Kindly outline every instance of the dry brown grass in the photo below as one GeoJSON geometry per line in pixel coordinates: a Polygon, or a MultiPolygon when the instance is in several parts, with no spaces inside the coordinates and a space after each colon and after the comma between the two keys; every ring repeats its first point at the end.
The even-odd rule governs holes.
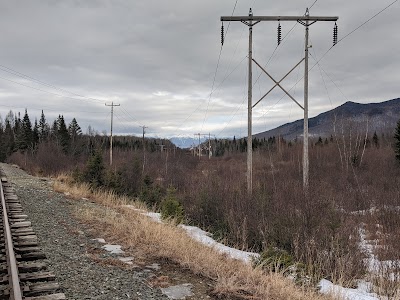
{"type": "Polygon", "coordinates": [[[112,237],[127,249],[134,249],[136,253],[145,253],[147,257],[166,258],[178,263],[181,267],[190,269],[193,273],[200,274],[212,279],[216,282],[214,294],[237,299],[304,299],[310,300],[333,299],[294,285],[295,284],[281,275],[276,273],[267,274],[262,270],[232,259],[194,240],[187,235],[184,230],[171,223],[167,224],[160,224],[132,209],[122,205],[128,203],[139,209],[144,209],[143,205],[126,198],[120,198],[111,193],[98,192],[92,193],[87,185],[73,185],[69,179],[63,177],[61,181],[56,179],[54,187],[58,192],[69,192],[72,198],[79,199],[83,197],[107,207],[107,209],[102,208],[101,206],[81,209],[78,212],[78,216],[87,222],[92,223],[106,236],[112,237]]]}

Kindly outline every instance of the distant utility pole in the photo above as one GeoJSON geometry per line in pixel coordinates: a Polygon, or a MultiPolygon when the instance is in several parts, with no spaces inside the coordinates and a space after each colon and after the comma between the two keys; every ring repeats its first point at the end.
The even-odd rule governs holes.
{"type": "MultiPolygon", "coordinates": [[[[195,136],[198,135],[199,139],[198,152],[199,158],[200,160],[201,154],[201,136],[207,136],[209,137],[208,142],[209,155],[209,159],[211,159],[211,135],[210,133],[206,134],[200,133],[194,134],[195,136]]],[[[213,136],[215,136],[214,134],[213,136]]]]}
{"type": "MultiPolygon", "coordinates": [[[[253,16],[251,8],[248,16],[222,16],[220,21],[240,21],[249,27],[249,43],[248,66],[248,122],[247,155],[247,185],[248,193],[252,194],[252,109],[263,99],[277,86],[283,90],[304,112],[304,130],[303,153],[303,185],[306,192],[308,190],[309,180],[309,168],[308,145],[308,67],[309,49],[312,45],[309,45],[309,26],[318,21],[337,21],[339,17],[317,17],[311,16],[310,17],[308,7],[305,15],[301,16],[253,16]],[[281,41],[281,28],[280,21],[294,21],[299,23],[305,27],[305,57],[280,80],[276,81],[252,56],[252,27],[262,21],[275,21],[279,22],[278,29],[278,46],[281,41]],[[297,102],[280,84],[304,59],[305,64],[304,79],[304,107],[297,102]],[[273,80],[275,84],[256,104],[252,105],[252,62],[254,62],[257,66],[273,80]]],[[[335,23],[334,32],[334,44],[337,44],[337,26],[335,23]]],[[[223,31],[222,32],[222,44],[224,40],[223,31]]]]}
{"type": "Polygon", "coordinates": [[[143,125],[144,126],[139,126],[141,127],[143,131],[142,136],[143,152],[143,159],[142,174],[144,174],[145,166],[145,129],[147,128],[149,127],[147,127],[143,125]]]}
{"type": "Polygon", "coordinates": [[[114,104],[112,101],[111,104],[109,104],[105,103],[105,106],[110,106],[111,108],[111,128],[110,133],[111,131],[110,138],[110,166],[112,166],[113,158],[113,110],[114,106],[120,106],[120,104],[114,104]]]}

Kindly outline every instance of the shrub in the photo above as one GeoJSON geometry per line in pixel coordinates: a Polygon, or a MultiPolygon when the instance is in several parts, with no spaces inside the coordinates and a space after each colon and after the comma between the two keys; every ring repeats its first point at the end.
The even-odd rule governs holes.
{"type": "Polygon", "coordinates": [[[260,257],[255,261],[255,265],[268,269],[274,272],[282,272],[284,273],[292,267],[295,263],[293,258],[287,251],[274,247],[269,247],[265,251],[261,253],[260,257]]]}
{"type": "Polygon", "coordinates": [[[285,250],[280,249],[275,247],[269,247],[268,249],[261,253],[260,257],[254,262],[255,266],[261,267],[266,270],[272,272],[280,273],[294,280],[298,284],[303,285],[312,283],[312,279],[308,273],[307,275],[306,267],[303,263],[297,262],[291,254],[285,250]]]}
{"type": "Polygon", "coordinates": [[[151,208],[160,204],[162,197],[163,192],[159,186],[153,184],[153,182],[150,176],[146,175],[144,179],[144,183],[140,197],[141,200],[146,203],[147,206],[151,208]]]}
{"type": "Polygon", "coordinates": [[[167,189],[167,194],[166,198],[162,201],[161,206],[161,215],[163,219],[175,219],[180,224],[183,220],[184,216],[184,212],[182,204],[176,199],[176,189],[170,187],[170,188],[167,189]]]}

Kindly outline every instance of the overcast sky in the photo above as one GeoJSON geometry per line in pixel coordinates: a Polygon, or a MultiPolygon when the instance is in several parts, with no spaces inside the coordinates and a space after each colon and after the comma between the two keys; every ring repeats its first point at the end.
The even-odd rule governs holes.
{"type": "MultiPolygon", "coordinates": [[[[198,132],[214,134],[218,137],[245,136],[247,131],[247,67],[248,27],[239,22],[224,23],[227,33],[218,68],[217,64],[221,48],[220,39],[221,24],[220,15],[247,15],[251,6],[255,15],[303,15],[315,0],[264,1],[258,0],[238,0],[234,11],[236,0],[112,0],[82,1],[52,0],[0,1],[1,46],[0,51],[0,114],[3,119],[9,110],[23,113],[26,107],[33,123],[43,109],[49,124],[61,113],[69,123],[74,116],[85,132],[89,125],[100,132],[110,132],[110,109],[104,102],[120,104],[114,111],[114,133],[141,135],[141,126],[147,126],[148,135],[157,137],[190,136],[198,132]],[[16,76],[15,70],[28,77],[16,76]]],[[[310,117],[350,101],[365,103],[384,101],[400,97],[400,1],[388,9],[336,45],[310,72],[310,117]]],[[[281,22],[283,36],[287,36],[276,50],[277,22],[261,22],[254,27],[254,58],[279,80],[304,56],[304,27],[293,22],[281,22]]],[[[339,40],[394,0],[318,0],[310,10],[310,15],[327,16],[338,16],[339,40]]],[[[281,91],[277,89],[254,108],[253,131],[257,133],[302,118],[303,111],[281,91]]],[[[333,22],[318,22],[310,27],[311,50],[310,69],[332,45],[333,22]]],[[[302,104],[304,63],[281,83],[302,104]]],[[[254,103],[273,86],[273,82],[254,65],[254,103]]]]}

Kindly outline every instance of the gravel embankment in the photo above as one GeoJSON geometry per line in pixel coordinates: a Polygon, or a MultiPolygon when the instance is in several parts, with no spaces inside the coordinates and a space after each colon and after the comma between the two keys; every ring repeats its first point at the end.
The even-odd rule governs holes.
{"type": "Polygon", "coordinates": [[[112,257],[112,255],[101,249],[101,245],[90,236],[89,228],[77,221],[73,216],[73,211],[79,205],[84,205],[68,199],[61,194],[54,192],[49,181],[28,175],[22,170],[6,164],[0,164],[7,175],[8,179],[13,185],[24,209],[28,216],[38,237],[40,246],[47,256],[49,269],[56,274],[57,279],[68,299],[102,299],[106,300],[115,299],[167,299],[158,288],[151,288],[145,282],[150,273],[136,270],[129,270],[116,266],[99,264],[92,259],[88,251],[93,252],[93,248],[102,256],[112,257]]]}

